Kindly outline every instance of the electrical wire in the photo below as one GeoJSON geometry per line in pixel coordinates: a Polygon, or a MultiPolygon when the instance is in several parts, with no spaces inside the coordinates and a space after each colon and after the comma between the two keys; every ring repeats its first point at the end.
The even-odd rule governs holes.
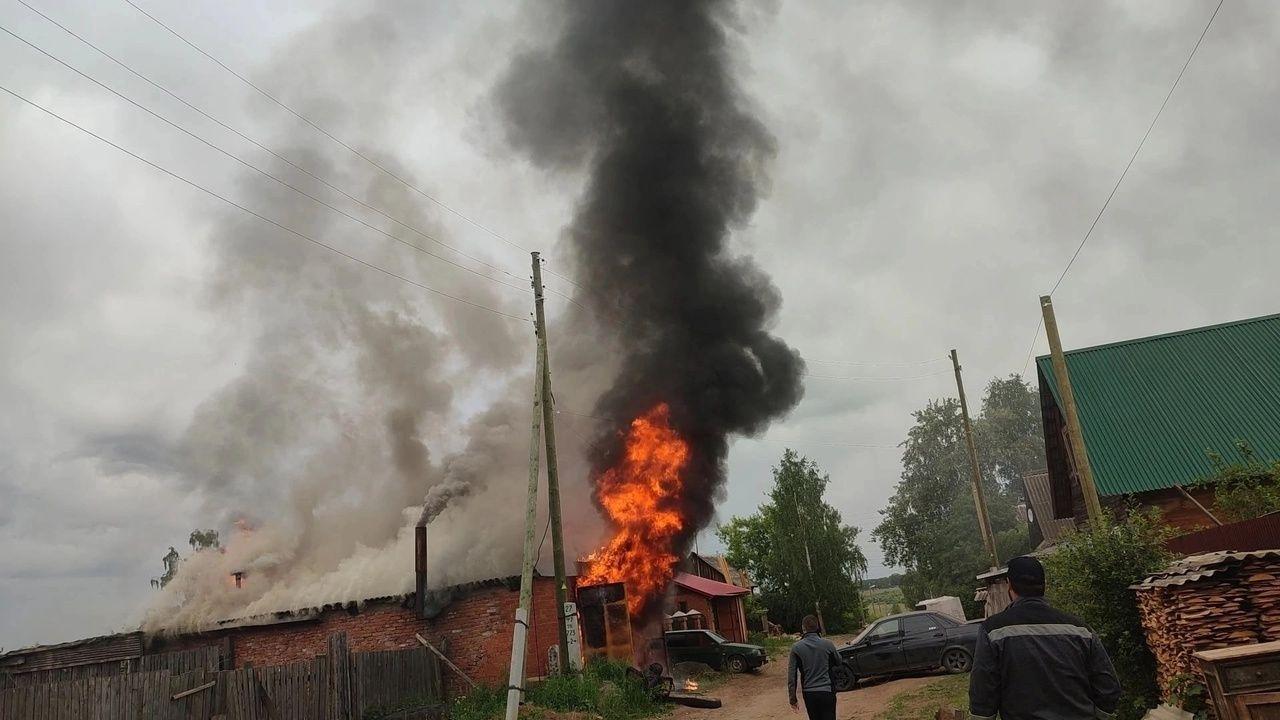
{"type": "MultiPolygon", "coordinates": [[[[449,213],[507,245],[526,252],[531,250],[505,237],[495,230],[428,193],[328,131],[278,98],[233,69],[225,63],[131,0],[124,0],[128,5],[176,38],[308,126],[412,191],[449,213]]],[[[571,278],[555,275],[566,282],[578,286],[571,278]]]]}
{"type": "Polygon", "coordinates": [[[1167,105],[1222,6],[1224,0],[1219,1],[1160,106],[1129,160],[1077,248],[1048,294],[1052,295],[1059,287],[1087,242],[1133,164],[1167,105]]]}
{"type": "Polygon", "coordinates": [[[942,375],[951,374],[952,370],[942,370],[940,371],[924,374],[907,376],[837,376],[807,373],[803,373],[804,377],[833,380],[869,381],[867,382],[880,381],[895,381],[912,380],[933,377],[942,375]]]}
{"type": "MultiPolygon", "coordinates": [[[[1048,295],[1052,296],[1061,285],[1074,263],[1081,253],[1140,152],[1166,107],[1213,23],[1225,0],[1220,0],[1216,6],[1166,95],[1123,170],[1082,239],[1054,284],[1048,295]]],[[[1032,358],[1036,341],[1043,324],[1042,315],[1032,336],[1031,345],[1022,373],[1026,373],[1032,358]]]]}
{"type": "Polygon", "coordinates": [[[921,366],[943,361],[949,361],[950,357],[938,357],[925,360],[906,362],[890,362],[870,361],[848,360],[833,360],[815,359],[804,357],[806,363],[832,364],[862,366],[905,367],[910,367],[921,366]]]}
{"type": "Polygon", "coordinates": [[[529,294],[530,289],[515,285],[493,277],[432,252],[355,216],[260,168],[198,135],[144,106],[15,33],[1,24],[0,30],[50,59],[157,119],[249,169],[311,200],[316,203],[396,242],[426,255],[490,281],[529,294]]]}
{"type": "Polygon", "coordinates": [[[234,134],[299,172],[331,189],[344,197],[400,226],[410,230],[422,237],[458,255],[490,269],[497,271],[522,282],[526,279],[476,257],[446,243],[425,231],[386,212],[353,195],[234,127],[212,115],[114,56],[34,6],[23,0],[17,0],[20,4],[107,59],[220,127],[234,134]]]}
{"type": "Polygon", "coordinates": [[[0,85],[0,90],[36,109],[165,174],[189,186],[199,190],[260,220],[297,237],[365,267],[426,291],[493,314],[522,322],[532,322],[527,318],[507,313],[477,302],[471,301],[431,287],[343,251],[259,213],[154,162],[100,135],[7,87],[0,85]]]}

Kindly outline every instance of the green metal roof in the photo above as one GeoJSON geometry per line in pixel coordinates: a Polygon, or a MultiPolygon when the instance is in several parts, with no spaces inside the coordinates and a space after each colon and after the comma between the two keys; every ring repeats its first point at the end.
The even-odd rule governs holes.
{"type": "MultiPolygon", "coordinates": [[[[1261,461],[1280,460],[1280,314],[1072,351],[1066,355],[1091,466],[1100,495],[1108,496],[1168,488],[1201,478],[1212,470],[1206,453],[1213,450],[1229,461],[1240,459],[1235,441],[1246,440],[1261,461]]],[[[1037,365],[1060,407],[1061,401],[1050,357],[1037,357],[1037,365]]]]}

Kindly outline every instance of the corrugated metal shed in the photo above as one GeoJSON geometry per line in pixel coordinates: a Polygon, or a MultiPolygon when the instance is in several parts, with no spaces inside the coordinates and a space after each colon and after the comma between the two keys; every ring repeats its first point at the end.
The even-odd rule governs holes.
{"type": "Polygon", "coordinates": [[[1189,555],[1214,551],[1247,551],[1280,548],[1280,513],[1271,513],[1256,518],[1205,529],[1176,537],[1166,541],[1165,546],[1173,553],[1189,555]]]}
{"type": "MultiPolygon", "coordinates": [[[[1280,460],[1280,314],[1067,352],[1066,357],[1081,418],[1085,440],[1099,493],[1106,496],[1158,490],[1192,482],[1212,471],[1206,453],[1212,450],[1230,461],[1240,458],[1234,443],[1245,439],[1262,461],[1280,460]]],[[[1050,358],[1036,358],[1041,380],[1061,404],[1050,358]]]]}
{"type": "Polygon", "coordinates": [[[1033,516],[1033,521],[1040,527],[1044,544],[1051,545],[1055,544],[1065,535],[1074,530],[1075,524],[1073,518],[1055,519],[1052,504],[1052,493],[1049,474],[1045,472],[1026,475],[1022,477],[1033,516]]]}

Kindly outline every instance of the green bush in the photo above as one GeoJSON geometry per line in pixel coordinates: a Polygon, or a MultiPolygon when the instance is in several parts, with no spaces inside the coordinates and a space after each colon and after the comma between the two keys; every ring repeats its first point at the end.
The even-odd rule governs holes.
{"type": "Polygon", "coordinates": [[[1268,463],[1258,460],[1250,445],[1243,441],[1237,441],[1236,446],[1242,458],[1241,462],[1227,463],[1220,454],[1212,453],[1208,454],[1214,471],[1198,481],[1199,487],[1213,487],[1216,512],[1221,519],[1228,522],[1246,520],[1280,510],[1280,462],[1268,463]]]}
{"type": "Polygon", "coordinates": [[[1051,602],[1061,610],[1078,616],[1097,633],[1113,662],[1125,693],[1119,710],[1120,720],[1135,720],[1158,702],[1159,694],[1155,678],[1155,661],[1146,644],[1134,593],[1128,587],[1164,567],[1170,558],[1163,546],[1171,531],[1161,523],[1157,512],[1132,510],[1126,520],[1119,521],[1109,516],[1091,523],[1069,536],[1044,561],[1047,573],[1047,593],[1051,602]]]}

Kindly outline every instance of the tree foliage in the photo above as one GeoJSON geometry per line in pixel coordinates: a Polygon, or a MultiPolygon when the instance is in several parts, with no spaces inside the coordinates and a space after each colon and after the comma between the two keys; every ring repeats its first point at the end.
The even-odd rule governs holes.
{"type": "Polygon", "coordinates": [[[716,531],[726,546],[728,562],[746,570],[761,589],[760,602],[769,611],[770,618],[788,628],[797,628],[804,615],[813,612],[815,598],[819,602],[828,631],[837,632],[860,628],[865,615],[858,588],[866,570],[866,559],[856,542],[859,529],[843,523],[840,513],[823,499],[830,480],[814,462],[788,449],[773,472],[774,484],[768,499],[753,516],[733,517],[716,531]]]}
{"type": "Polygon", "coordinates": [[[1237,441],[1236,446],[1242,458],[1240,462],[1228,463],[1219,454],[1213,453],[1208,454],[1214,471],[1199,481],[1200,486],[1212,487],[1214,491],[1214,504],[1219,518],[1227,522],[1242,521],[1280,510],[1280,460],[1269,464],[1259,460],[1250,445],[1244,441],[1237,441]]]}
{"type": "Polygon", "coordinates": [[[1135,720],[1157,701],[1159,694],[1155,681],[1155,664],[1145,640],[1135,596],[1129,587],[1166,566],[1170,558],[1163,545],[1171,531],[1162,524],[1157,511],[1133,511],[1122,522],[1108,516],[1095,521],[1071,534],[1045,560],[1048,598],[1059,609],[1078,616],[1097,633],[1112,659],[1125,692],[1121,708],[1121,720],[1135,720]]]}
{"type": "MultiPolygon", "coordinates": [[[[912,415],[916,421],[903,445],[903,473],[888,506],[881,512],[883,519],[872,533],[882,546],[887,563],[907,568],[901,587],[909,606],[929,597],[948,595],[959,596],[972,616],[980,611],[972,599],[977,576],[992,565],[979,533],[959,401],[950,398],[932,401],[912,415]]],[[[1004,560],[1031,550],[1028,528],[1017,519],[1016,507],[1022,500],[1021,475],[1044,468],[1045,464],[1038,395],[1019,375],[993,379],[986,389],[980,416],[972,419],[988,510],[1000,559],[1004,560]]]]}

